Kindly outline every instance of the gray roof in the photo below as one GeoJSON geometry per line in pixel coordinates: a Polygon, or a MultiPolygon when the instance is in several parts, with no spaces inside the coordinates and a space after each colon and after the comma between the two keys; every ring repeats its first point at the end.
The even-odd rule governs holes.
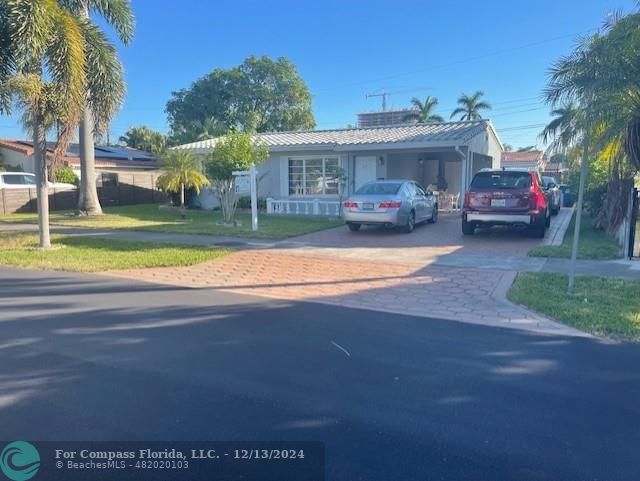
{"type": "MultiPolygon", "coordinates": [[[[427,144],[443,145],[444,144],[455,145],[469,141],[478,134],[486,131],[488,127],[492,128],[490,122],[485,119],[470,121],[433,123],[408,125],[326,130],[309,130],[285,132],[276,132],[256,134],[256,140],[265,144],[272,150],[284,150],[288,148],[294,148],[299,149],[304,147],[341,149],[340,147],[375,146],[375,145],[386,146],[394,145],[408,147],[423,147],[427,144]]],[[[200,151],[211,149],[215,145],[216,139],[209,139],[175,147],[200,151]]]]}

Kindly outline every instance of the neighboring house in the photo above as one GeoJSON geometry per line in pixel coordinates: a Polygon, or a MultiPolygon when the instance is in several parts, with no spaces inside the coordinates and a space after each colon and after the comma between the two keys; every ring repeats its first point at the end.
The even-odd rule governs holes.
{"type": "Polygon", "coordinates": [[[518,168],[537,169],[541,171],[545,170],[548,161],[544,151],[535,151],[513,152],[504,152],[502,155],[501,167],[510,168],[518,168]]]}
{"type": "MultiPolygon", "coordinates": [[[[95,146],[95,164],[97,172],[118,173],[124,173],[154,171],[159,170],[159,161],[152,154],[127,147],[113,146],[95,146]]],[[[8,166],[19,167],[24,171],[34,173],[34,156],[33,143],[29,141],[13,140],[0,140],[0,163],[8,166]]],[[[79,175],[80,171],[79,144],[71,143],[60,164],[71,167],[79,175]]],[[[47,143],[47,157],[52,158],[54,143],[47,143]]]]}
{"type": "MultiPolygon", "coordinates": [[[[484,120],[348,129],[283,132],[256,134],[256,140],[268,145],[271,157],[257,168],[259,176],[258,195],[268,199],[268,211],[307,214],[324,214],[337,212],[340,189],[338,174],[341,170],[347,176],[342,195],[348,195],[367,182],[378,179],[413,179],[427,187],[432,184],[435,189],[463,197],[474,173],[485,167],[498,168],[503,151],[502,145],[490,121],[484,120]]],[[[190,150],[204,156],[215,144],[215,138],[175,147],[190,150]]],[[[211,199],[211,193],[206,189],[200,199],[211,199]]]]}

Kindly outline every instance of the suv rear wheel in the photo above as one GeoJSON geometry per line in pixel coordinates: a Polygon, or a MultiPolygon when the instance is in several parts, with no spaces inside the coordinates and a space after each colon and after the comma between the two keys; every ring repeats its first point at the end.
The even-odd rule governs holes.
{"type": "Polygon", "coordinates": [[[545,212],[545,215],[536,218],[535,223],[531,227],[531,232],[534,238],[544,238],[545,234],[547,221],[547,216],[545,212]]]}

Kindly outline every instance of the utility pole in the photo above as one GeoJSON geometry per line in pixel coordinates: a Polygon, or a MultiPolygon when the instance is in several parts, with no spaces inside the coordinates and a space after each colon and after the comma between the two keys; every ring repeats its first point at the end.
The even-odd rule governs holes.
{"type": "Polygon", "coordinates": [[[388,96],[392,94],[389,92],[383,89],[383,90],[377,93],[367,94],[366,94],[365,98],[378,97],[382,97],[382,111],[386,111],[386,101],[388,96]]]}

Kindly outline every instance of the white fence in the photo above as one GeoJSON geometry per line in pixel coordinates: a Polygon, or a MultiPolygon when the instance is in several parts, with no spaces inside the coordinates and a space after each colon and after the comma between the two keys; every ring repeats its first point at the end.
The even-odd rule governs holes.
{"type": "Polygon", "coordinates": [[[267,208],[267,214],[282,215],[311,215],[332,217],[336,217],[340,215],[340,202],[336,200],[306,199],[280,199],[266,198],[267,208]]]}

